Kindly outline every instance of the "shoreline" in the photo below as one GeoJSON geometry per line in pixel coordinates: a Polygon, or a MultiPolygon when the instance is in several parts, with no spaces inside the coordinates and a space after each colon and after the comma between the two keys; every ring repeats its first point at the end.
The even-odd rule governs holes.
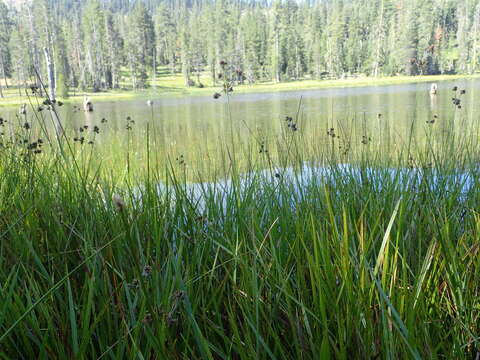
{"type": "MultiPolygon", "coordinates": [[[[413,76],[399,76],[374,78],[370,77],[362,77],[351,79],[319,80],[302,80],[276,83],[270,82],[251,85],[239,85],[234,88],[234,94],[239,94],[275,92],[281,92],[335,88],[345,88],[369,86],[381,86],[407,84],[430,82],[438,82],[458,80],[467,80],[480,78],[480,74],[473,75],[437,75],[413,76]]],[[[151,88],[137,91],[129,90],[115,90],[107,92],[91,93],[85,93],[94,102],[123,101],[127,101],[147,99],[170,98],[201,96],[208,96],[212,95],[216,92],[220,92],[221,86],[212,87],[196,88],[165,86],[157,86],[155,89],[151,88]]],[[[18,106],[29,101],[27,97],[11,96],[13,97],[0,98],[0,108],[18,106]]],[[[67,104],[77,104],[83,102],[83,93],[64,99],[58,96],[58,99],[67,104]]]]}

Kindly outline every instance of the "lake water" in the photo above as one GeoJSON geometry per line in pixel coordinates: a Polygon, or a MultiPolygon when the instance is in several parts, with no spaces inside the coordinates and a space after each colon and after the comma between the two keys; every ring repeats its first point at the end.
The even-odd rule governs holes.
{"type": "MultiPolygon", "coordinates": [[[[431,83],[323,89],[268,93],[233,94],[229,100],[224,96],[216,100],[212,97],[181,97],[153,99],[153,106],[149,107],[144,100],[104,102],[94,102],[94,112],[86,113],[71,105],[65,105],[58,109],[62,123],[66,128],[74,129],[67,133],[73,138],[85,137],[85,143],[92,140],[104,160],[121,163],[126,153],[130,153],[130,161],[136,160],[142,163],[146,162],[146,148],[154,155],[149,161],[160,163],[167,158],[196,164],[204,159],[223,156],[217,152],[219,145],[231,141],[248,149],[262,150],[262,145],[277,141],[286,132],[290,131],[285,120],[287,116],[292,117],[302,141],[316,147],[329,146],[332,137],[327,135],[328,129],[333,128],[337,138],[349,139],[350,147],[359,146],[365,139],[389,147],[393,143],[402,148],[411,134],[415,133],[421,139],[433,128],[437,131],[478,132],[478,116],[480,112],[480,102],[475,100],[480,93],[480,80],[462,80],[438,82],[438,94],[432,97],[429,92],[431,83]],[[453,105],[451,100],[455,95],[461,99],[461,108],[453,105]],[[451,90],[454,86],[466,90],[466,94],[460,95],[451,90]],[[95,125],[99,127],[99,133],[91,132],[95,125]],[[80,132],[79,127],[88,126],[86,130],[80,132]],[[435,124],[426,124],[433,119],[435,124]]],[[[18,108],[0,108],[0,116],[12,123],[25,122],[23,118],[18,119],[18,108]]],[[[28,109],[27,120],[34,126],[37,121],[32,109],[28,109]]],[[[342,146],[340,139],[337,143],[340,152],[342,146]]],[[[48,112],[44,111],[40,114],[48,118],[48,112]]]]}
{"type": "MultiPolygon", "coordinates": [[[[251,197],[254,190],[254,197],[263,198],[270,198],[280,204],[285,201],[294,209],[297,203],[306,197],[311,197],[315,189],[322,191],[325,184],[335,184],[334,188],[341,192],[342,187],[338,182],[345,184],[355,184],[355,188],[367,184],[372,186],[376,194],[380,194],[384,188],[412,194],[419,194],[423,192],[456,194],[458,200],[463,201],[467,199],[470,192],[475,190],[478,180],[478,167],[474,167],[460,171],[456,170],[444,173],[435,169],[409,168],[367,168],[346,164],[338,164],[331,166],[316,166],[311,163],[304,163],[297,167],[273,168],[241,174],[235,181],[228,178],[210,182],[190,183],[177,187],[160,182],[157,186],[156,190],[159,195],[168,194],[173,207],[177,198],[188,199],[189,203],[200,213],[207,211],[208,201],[214,201],[217,207],[225,210],[230,202],[237,197],[241,199],[251,197]]],[[[136,201],[141,201],[145,188],[141,186],[135,190],[136,201]]]]}

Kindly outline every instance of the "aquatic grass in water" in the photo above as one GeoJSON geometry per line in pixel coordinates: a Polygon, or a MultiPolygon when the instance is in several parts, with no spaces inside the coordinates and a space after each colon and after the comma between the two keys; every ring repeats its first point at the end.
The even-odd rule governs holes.
{"type": "MultiPolygon", "coordinates": [[[[101,143],[79,145],[67,128],[61,151],[56,141],[46,142],[41,154],[30,154],[27,144],[15,142],[1,149],[0,164],[0,299],[0,355],[4,358],[204,358],[208,359],[361,358],[476,358],[479,350],[479,291],[480,229],[478,180],[478,132],[450,135],[437,131],[438,122],[425,125],[429,135],[423,143],[416,142],[414,133],[397,152],[380,154],[376,136],[333,126],[336,136],[354,139],[347,159],[338,147],[338,138],[323,134],[330,146],[321,149],[301,140],[304,128],[288,132],[278,142],[252,140],[248,147],[236,147],[236,157],[226,142],[220,155],[224,168],[195,161],[192,155],[178,153],[163,163],[153,155],[147,172],[136,166],[135,150],[129,147],[130,171],[126,172],[126,146],[115,156],[122,163],[112,167],[100,161],[101,143]]],[[[153,129],[143,147],[150,147],[156,134],[153,129]]],[[[136,136],[134,125],[131,131],[132,147],[136,136]]],[[[109,130],[106,122],[99,135],[109,130]]],[[[32,132],[41,123],[32,123],[32,132]]]]}

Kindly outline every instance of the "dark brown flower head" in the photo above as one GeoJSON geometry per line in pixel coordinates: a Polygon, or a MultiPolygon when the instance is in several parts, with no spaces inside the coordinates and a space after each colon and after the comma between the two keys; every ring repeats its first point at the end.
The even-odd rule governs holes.
{"type": "Polygon", "coordinates": [[[142,276],[147,277],[149,277],[151,275],[152,271],[152,267],[148,265],[145,265],[142,272],[142,276]]]}
{"type": "Polygon", "coordinates": [[[183,300],[185,296],[185,292],[181,290],[177,290],[172,296],[175,301],[175,299],[179,300],[183,300]]]}
{"type": "Polygon", "coordinates": [[[141,321],[145,324],[151,323],[153,320],[153,318],[151,314],[147,312],[143,320],[141,321]]]}
{"type": "Polygon", "coordinates": [[[125,208],[126,206],[124,201],[119,195],[115,194],[113,196],[113,202],[117,210],[117,211],[122,212],[125,208]]]}
{"type": "Polygon", "coordinates": [[[135,279],[132,280],[131,284],[129,284],[129,287],[134,288],[138,288],[140,286],[140,282],[139,280],[135,278],[135,279]]]}

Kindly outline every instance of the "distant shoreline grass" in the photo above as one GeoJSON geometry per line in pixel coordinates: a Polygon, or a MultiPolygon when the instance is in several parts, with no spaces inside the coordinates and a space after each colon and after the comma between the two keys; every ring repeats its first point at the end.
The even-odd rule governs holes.
{"type": "MultiPolygon", "coordinates": [[[[380,77],[376,78],[370,77],[360,77],[352,79],[318,80],[302,80],[277,83],[271,82],[267,82],[250,85],[241,85],[235,86],[235,92],[240,94],[253,93],[278,92],[322,89],[346,87],[378,86],[430,82],[450,81],[464,79],[473,79],[480,78],[480,74],[473,75],[436,75],[414,76],[402,76],[380,77]]],[[[85,94],[89,96],[93,102],[126,101],[138,99],[149,99],[173,97],[194,96],[210,96],[220,88],[220,86],[206,86],[202,88],[183,86],[180,76],[175,76],[164,79],[160,78],[156,86],[143,90],[133,90],[129,89],[95,93],[87,92],[85,94]]],[[[17,106],[28,102],[28,97],[12,96],[8,96],[4,98],[0,98],[0,108],[4,107],[17,106]]],[[[82,91],[77,91],[75,96],[71,95],[68,99],[63,100],[68,103],[82,103],[84,94],[82,91]]],[[[18,89],[11,89],[7,93],[18,92],[18,89]]]]}

